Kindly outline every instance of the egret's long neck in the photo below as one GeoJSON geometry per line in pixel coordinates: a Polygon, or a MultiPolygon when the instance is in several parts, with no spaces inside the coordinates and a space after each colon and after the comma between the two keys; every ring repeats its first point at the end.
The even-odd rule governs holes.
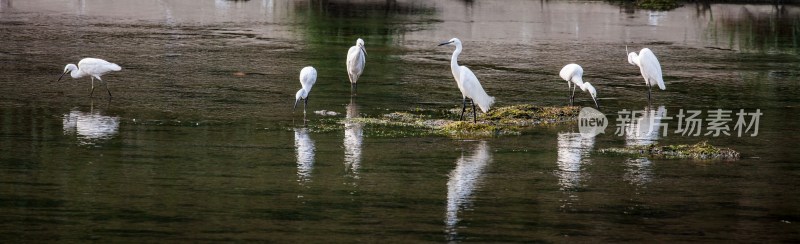
{"type": "Polygon", "coordinates": [[[86,76],[87,74],[79,69],[73,69],[70,73],[71,77],[74,78],[80,78],[86,76]]]}
{"type": "Polygon", "coordinates": [[[451,60],[451,70],[453,74],[455,79],[458,81],[459,77],[458,71],[460,70],[457,61],[457,59],[462,50],[462,49],[461,45],[457,45],[457,46],[454,52],[453,53],[451,60]]]}

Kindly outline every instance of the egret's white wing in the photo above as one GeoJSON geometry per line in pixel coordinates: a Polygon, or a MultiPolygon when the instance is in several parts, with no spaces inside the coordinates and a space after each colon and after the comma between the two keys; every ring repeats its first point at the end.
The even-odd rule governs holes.
{"type": "Polygon", "coordinates": [[[317,72],[313,67],[309,66],[302,69],[300,75],[300,82],[303,88],[306,92],[310,92],[310,91],[312,87],[315,83],[317,76],[317,72]]]}
{"type": "Polygon", "coordinates": [[[658,85],[661,90],[665,90],[665,85],[662,77],[662,73],[660,64],[653,52],[649,48],[644,48],[639,52],[640,64],[640,69],[645,79],[650,82],[648,85],[653,85],[653,81],[658,85]]]}
{"type": "Polygon", "coordinates": [[[464,66],[460,66],[459,80],[461,81],[462,87],[461,86],[463,95],[467,96],[467,97],[471,98],[478,93],[483,91],[483,89],[478,79],[472,71],[468,67],[464,66]]]}
{"type": "Polygon", "coordinates": [[[365,66],[365,56],[362,50],[357,46],[352,46],[348,52],[346,63],[347,65],[347,69],[348,73],[351,78],[351,82],[355,83],[362,73],[365,66]]]}
{"type": "Polygon", "coordinates": [[[572,63],[563,67],[559,74],[561,78],[567,81],[567,82],[571,82],[575,83],[578,87],[583,87],[584,82],[582,80],[582,76],[583,72],[582,67],[576,64],[572,63]]]}
{"type": "Polygon", "coordinates": [[[462,92],[463,95],[472,99],[474,103],[478,104],[483,112],[487,112],[491,106],[494,102],[494,98],[489,96],[485,91],[481,85],[478,79],[475,75],[470,69],[465,66],[460,66],[460,77],[462,92]]]}
{"type": "Polygon", "coordinates": [[[122,70],[120,66],[102,59],[92,58],[83,58],[78,64],[79,69],[83,72],[88,74],[94,76],[99,79],[101,75],[105,74],[112,71],[117,71],[122,70]]]}

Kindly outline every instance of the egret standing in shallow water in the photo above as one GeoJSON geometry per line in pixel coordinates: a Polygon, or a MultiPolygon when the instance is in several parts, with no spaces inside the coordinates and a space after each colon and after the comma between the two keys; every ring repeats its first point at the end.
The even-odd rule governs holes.
{"type": "Polygon", "coordinates": [[[570,105],[573,105],[574,99],[575,87],[580,87],[582,91],[588,91],[595,103],[597,108],[599,109],[599,105],[597,101],[597,94],[595,89],[590,82],[583,82],[582,77],[583,71],[582,67],[576,64],[572,63],[563,67],[560,72],[560,77],[567,81],[568,85],[568,91],[571,86],[572,90],[572,93],[570,97],[570,105]]]}
{"type": "MultiPolygon", "coordinates": [[[[66,65],[64,71],[57,81],[60,81],[66,73],[70,73],[71,77],[76,79],[81,78],[86,76],[90,76],[92,80],[92,85],[90,93],[90,98],[93,94],[94,88],[94,79],[102,81],[101,76],[108,73],[112,71],[120,71],[121,67],[118,65],[107,61],[102,59],[92,58],[85,58],[80,60],[77,66],[74,64],[70,64],[66,65]]],[[[106,88],[108,93],[109,97],[113,97],[112,96],[109,89],[108,90],[107,82],[104,82],[106,88]]]]}
{"type": "Polygon", "coordinates": [[[295,97],[296,99],[293,109],[296,109],[297,105],[301,99],[304,101],[304,116],[306,112],[307,101],[308,103],[308,97],[312,87],[315,83],[317,76],[317,72],[312,66],[307,66],[302,69],[299,77],[302,88],[298,90],[295,97]]]}
{"type": "Polygon", "coordinates": [[[466,99],[469,98],[471,100],[473,109],[473,122],[476,122],[476,114],[475,103],[478,103],[478,105],[485,114],[488,111],[494,102],[494,97],[489,96],[482,87],[478,79],[472,71],[465,66],[458,66],[457,59],[462,50],[462,46],[461,41],[457,38],[453,38],[448,41],[440,44],[438,46],[449,45],[455,45],[456,47],[451,59],[451,67],[452,73],[462,94],[462,110],[460,118],[462,121],[466,107],[466,99]]]}
{"type": "Polygon", "coordinates": [[[357,81],[363,72],[365,66],[366,50],[365,52],[364,42],[361,38],[357,38],[356,45],[351,47],[348,52],[347,57],[346,63],[349,80],[351,84],[351,94],[357,93],[357,81]]]}
{"type": "MultiPolygon", "coordinates": [[[[628,61],[630,64],[638,66],[647,86],[648,90],[648,103],[651,99],[651,86],[658,85],[661,90],[666,90],[665,85],[662,77],[662,73],[660,64],[653,52],[648,48],[642,48],[638,55],[634,52],[628,53],[628,61]]],[[[626,52],[628,51],[626,45],[626,52]]]]}

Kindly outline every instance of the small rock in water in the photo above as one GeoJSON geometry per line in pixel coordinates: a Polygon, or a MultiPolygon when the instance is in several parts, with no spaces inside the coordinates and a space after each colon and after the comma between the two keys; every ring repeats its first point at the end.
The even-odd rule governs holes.
{"type": "Polygon", "coordinates": [[[315,111],[315,115],[316,114],[324,116],[335,116],[340,114],[338,113],[333,111],[321,110],[317,110],[319,111],[315,111]]]}

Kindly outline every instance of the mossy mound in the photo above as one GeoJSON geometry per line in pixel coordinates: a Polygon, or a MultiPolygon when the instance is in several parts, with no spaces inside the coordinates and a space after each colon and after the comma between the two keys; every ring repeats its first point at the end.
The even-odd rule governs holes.
{"type": "Polygon", "coordinates": [[[410,112],[393,112],[377,118],[357,118],[343,121],[348,122],[362,123],[374,127],[371,131],[379,135],[439,135],[460,138],[481,138],[505,135],[519,135],[524,128],[532,126],[565,122],[576,120],[580,107],[541,107],[525,104],[494,108],[485,114],[479,114],[477,122],[473,122],[471,109],[465,115],[465,121],[457,121],[461,113],[461,108],[435,112],[427,111],[417,109],[410,112]],[[391,133],[386,130],[418,130],[402,133],[391,133]],[[445,118],[436,118],[440,116],[445,118]]]}
{"type": "Polygon", "coordinates": [[[500,125],[527,126],[542,124],[550,124],[576,120],[581,108],[576,106],[556,107],[538,107],[528,104],[523,104],[496,108],[480,116],[479,119],[484,120],[488,120],[500,125]]]}
{"type": "Polygon", "coordinates": [[[740,153],[730,148],[719,148],[707,143],[707,140],[693,145],[689,145],[685,144],[661,146],[654,144],[642,146],[631,146],[623,148],[612,148],[599,150],[603,153],[611,153],[644,156],[657,158],[678,159],[689,159],[710,160],[714,159],[719,160],[735,160],[740,158],[740,153]]]}
{"type": "Polygon", "coordinates": [[[520,135],[520,128],[511,126],[509,127],[502,127],[494,125],[490,123],[483,122],[475,123],[471,121],[449,121],[439,128],[435,128],[439,134],[445,135],[458,138],[481,138],[502,135],[520,135]]]}

